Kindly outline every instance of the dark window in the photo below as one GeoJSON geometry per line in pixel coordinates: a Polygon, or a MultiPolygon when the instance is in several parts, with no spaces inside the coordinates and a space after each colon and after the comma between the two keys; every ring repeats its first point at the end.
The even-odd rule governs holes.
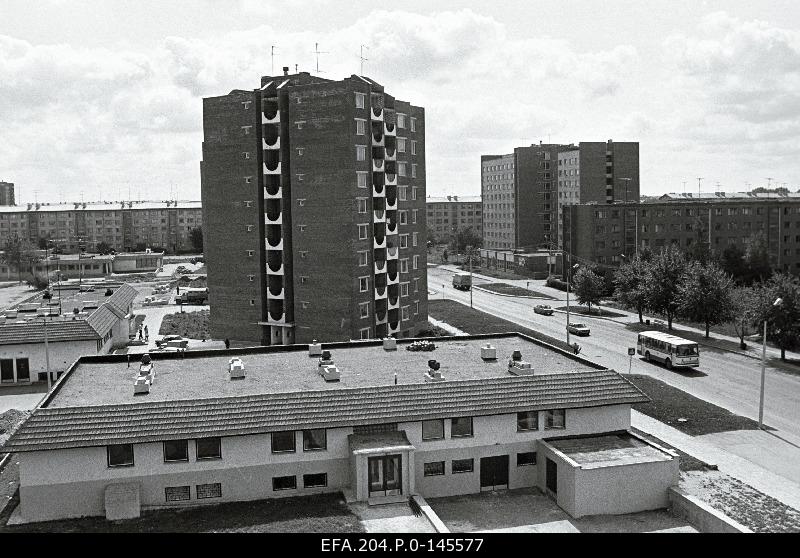
{"type": "Polygon", "coordinates": [[[427,440],[444,439],[444,423],[443,419],[436,419],[434,420],[430,420],[422,421],[422,439],[427,440]]]}
{"type": "Polygon", "coordinates": [[[165,493],[166,501],[186,501],[190,500],[190,486],[177,486],[175,487],[165,487],[165,493]]]}
{"type": "Polygon", "coordinates": [[[222,495],[221,487],[221,483],[213,483],[209,484],[204,484],[196,485],[196,495],[197,499],[216,498],[220,498],[222,495]]]}
{"type": "Polygon", "coordinates": [[[221,459],[221,438],[217,437],[211,438],[196,439],[196,457],[198,460],[203,459],[221,459]]]}
{"type": "Polygon", "coordinates": [[[17,381],[26,381],[30,379],[29,359],[25,358],[16,359],[17,377],[17,381]]]}
{"type": "Polygon", "coordinates": [[[326,429],[303,430],[303,447],[304,451],[323,450],[327,449],[326,429]]]}
{"type": "Polygon", "coordinates": [[[474,460],[470,458],[471,459],[452,460],[452,473],[465,473],[474,471],[474,460]]]}
{"type": "Polygon", "coordinates": [[[472,417],[451,418],[451,437],[466,437],[473,436],[473,421],[472,417]]]}
{"type": "Polygon", "coordinates": [[[565,428],[565,409],[557,409],[555,410],[550,410],[546,411],[546,428],[565,428]]]}
{"type": "Polygon", "coordinates": [[[517,466],[521,466],[536,465],[536,452],[524,452],[522,453],[517,453],[517,466]]]}
{"type": "Polygon", "coordinates": [[[296,476],[284,476],[282,477],[273,477],[273,491],[285,490],[296,489],[296,476]]]}
{"type": "Polygon", "coordinates": [[[424,463],[424,476],[436,476],[445,474],[445,461],[437,461],[439,462],[424,463]]]}
{"type": "Polygon", "coordinates": [[[282,432],[273,432],[271,436],[272,444],[272,453],[291,452],[296,452],[296,439],[294,431],[284,431],[282,432]]]}
{"type": "Polygon", "coordinates": [[[14,382],[14,370],[13,359],[2,359],[0,362],[0,381],[5,382],[14,382]]]}
{"type": "Polygon", "coordinates": [[[118,444],[116,445],[111,445],[107,446],[108,467],[127,466],[134,466],[134,459],[133,444],[118,444]]]}
{"type": "Polygon", "coordinates": [[[519,431],[538,430],[538,411],[527,411],[517,413],[517,430],[519,431]]]}
{"type": "Polygon", "coordinates": [[[327,487],[327,473],[318,473],[316,474],[303,474],[303,484],[305,488],[320,487],[327,487]]]}
{"type": "Polygon", "coordinates": [[[179,462],[188,461],[188,440],[173,440],[163,442],[164,452],[164,462],[179,462]]]}

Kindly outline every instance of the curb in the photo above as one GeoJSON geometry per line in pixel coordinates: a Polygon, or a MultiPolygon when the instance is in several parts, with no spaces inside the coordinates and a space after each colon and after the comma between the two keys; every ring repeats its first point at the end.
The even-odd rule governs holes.
{"type": "Polygon", "coordinates": [[[432,526],[437,533],[450,533],[449,529],[432,509],[423,497],[419,495],[413,495],[411,498],[419,507],[422,513],[432,526]]]}

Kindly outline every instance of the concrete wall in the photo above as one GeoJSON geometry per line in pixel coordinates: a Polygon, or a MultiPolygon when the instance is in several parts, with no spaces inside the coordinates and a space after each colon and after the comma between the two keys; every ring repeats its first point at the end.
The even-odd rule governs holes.
{"type": "Polygon", "coordinates": [[[669,500],[674,514],[688,521],[701,532],[706,533],[748,533],[752,531],[729,517],[720,511],[713,508],[697,498],[684,493],[675,487],[671,487],[668,492],[669,500]]]}
{"type": "MultiPolygon", "coordinates": [[[[50,367],[51,373],[63,372],[82,355],[93,355],[101,352],[106,353],[110,348],[113,340],[109,340],[98,352],[96,340],[84,340],[86,341],[48,342],[50,367]]],[[[14,359],[16,381],[16,359],[29,358],[30,380],[34,382],[38,380],[38,373],[46,373],[46,355],[44,343],[30,344],[0,345],[0,359],[14,359]]],[[[0,386],[9,385],[4,382],[0,386]]]]}

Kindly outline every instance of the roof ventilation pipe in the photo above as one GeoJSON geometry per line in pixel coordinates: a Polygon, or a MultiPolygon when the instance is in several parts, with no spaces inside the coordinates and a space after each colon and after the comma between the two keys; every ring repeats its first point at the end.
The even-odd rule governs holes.
{"type": "Polygon", "coordinates": [[[439,371],[441,364],[435,360],[429,360],[428,363],[429,370],[424,374],[424,383],[443,381],[445,379],[439,371]]]}
{"type": "Polygon", "coordinates": [[[522,355],[519,350],[515,350],[508,362],[508,372],[513,375],[517,376],[528,375],[532,375],[535,373],[531,363],[522,360],[522,355]]]}

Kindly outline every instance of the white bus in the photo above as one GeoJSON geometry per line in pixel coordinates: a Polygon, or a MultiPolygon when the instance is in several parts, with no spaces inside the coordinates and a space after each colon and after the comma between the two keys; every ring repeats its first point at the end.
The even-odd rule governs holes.
{"type": "Polygon", "coordinates": [[[699,366],[699,348],[697,343],[666,333],[658,331],[645,331],[638,334],[637,353],[644,356],[648,362],[655,360],[662,361],[670,370],[674,367],[692,367],[699,366]]]}

